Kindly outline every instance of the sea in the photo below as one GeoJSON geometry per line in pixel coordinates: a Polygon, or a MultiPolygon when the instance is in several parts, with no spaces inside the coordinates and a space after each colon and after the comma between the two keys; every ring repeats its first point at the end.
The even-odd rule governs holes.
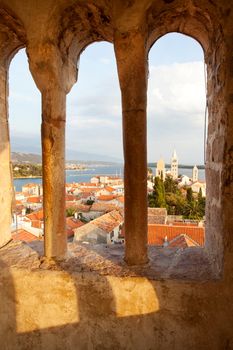
{"type": "MultiPolygon", "coordinates": [[[[92,166],[84,170],[66,170],[66,183],[91,182],[89,181],[93,176],[100,175],[107,175],[118,176],[123,177],[124,170],[122,164],[117,165],[101,166],[103,165],[92,166]]],[[[33,183],[42,184],[42,178],[23,178],[21,179],[14,179],[14,183],[15,189],[18,192],[22,191],[22,186],[29,183],[33,183]]],[[[179,168],[179,174],[186,175],[192,178],[192,169],[179,168]]],[[[199,180],[205,180],[205,169],[199,169],[199,180]]],[[[155,174],[155,168],[152,167],[153,174],[155,174]]]]}

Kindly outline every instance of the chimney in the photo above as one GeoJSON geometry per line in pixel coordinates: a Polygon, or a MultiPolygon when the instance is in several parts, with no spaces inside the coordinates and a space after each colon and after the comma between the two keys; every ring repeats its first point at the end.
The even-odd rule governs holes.
{"type": "Polygon", "coordinates": [[[164,239],[163,247],[167,247],[169,244],[167,236],[165,236],[164,239]]]}

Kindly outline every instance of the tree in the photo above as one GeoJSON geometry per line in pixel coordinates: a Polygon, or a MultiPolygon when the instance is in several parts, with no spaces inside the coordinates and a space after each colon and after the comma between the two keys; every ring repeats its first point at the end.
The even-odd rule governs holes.
{"type": "Polygon", "coordinates": [[[197,202],[198,200],[198,205],[200,214],[202,217],[202,219],[205,214],[205,197],[202,196],[202,191],[200,187],[199,191],[198,196],[197,202]]]}
{"type": "Polygon", "coordinates": [[[172,193],[166,193],[165,199],[166,197],[166,203],[169,215],[183,215],[185,204],[186,206],[186,201],[184,197],[182,196],[181,192],[177,192],[176,194],[172,193]]]}
{"type": "Polygon", "coordinates": [[[187,202],[184,208],[184,217],[193,220],[198,220],[198,221],[202,219],[203,217],[200,212],[199,208],[198,201],[194,200],[191,202],[187,202]]]}
{"type": "Polygon", "coordinates": [[[192,188],[190,186],[188,189],[187,187],[186,198],[186,199],[188,203],[192,203],[194,201],[192,188]]]}
{"type": "Polygon", "coordinates": [[[168,193],[176,193],[178,189],[178,187],[176,181],[175,182],[171,176],[166,176],[164,183],[165,192],[168,193]]]}
{"type": "Polygon", "coordinates": [[[165,194],[164,184],[162,180],[158,177],[155,177],[154,181],[153,192],[153,193],[148,196],[149,206],[150,207],[159,207],[164,208],[166,207],[165,194]]]}
{"type": "Polygon", "coordinates": [[[67,208],[66,211],[66,217],[70,217],[74,216],[74,215],[76,211],[76,209],[71,207],[69,208],[67,208]]]}

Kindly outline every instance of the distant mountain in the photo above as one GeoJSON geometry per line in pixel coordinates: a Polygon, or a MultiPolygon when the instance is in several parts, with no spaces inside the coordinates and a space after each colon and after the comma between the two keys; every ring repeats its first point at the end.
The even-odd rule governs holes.
{"type": "MultiPolygon", "coordinates": [[[[83,153],[72,151],[67,151],[68,155],[66,161],[66,162],[75,163],[85,163],[87,164],[100,163],[104,165],[115,163],[123,163],[118,159],[116,159],[112,157],[103,156],[91,154],[83,153]]],[[[42,156],[39,154],[30,153],[16,152],[12,152],[11,154],[11,158],[13,163],[29,163],[38,164],[42,163],[42,156]]]]}
{"type": "Polygon", "coordinates": [[[11,155],[11,159],[13,163],[32,163],[37,164],[42,162],[42,158],[41,155],[37,154],[28,153],[12,152],[11,155]]]}
{"type": "MultiPolygon", "coordinates": [[[[25,138],[17,136],[17,137],[12,138],[11,144],[12,154],[14,154],[17,159],[16,154],[34,155],[38,156],[41,155],[41,146],[40,139],[38,138],[29,137],[25,138]]],[[[99,154],[95,154],[83,152],[75,151],[77,150],[66,149],[66,160],[70,161],[74,160],[78,162],[101,162],[120,163],[124,162],[121,159],[105,155],[99,154]]],[[[26,157],[25,161],[28,161],[28,158],[26,157]]],[[[35,162],[38,162],[36,158],[35,162]]]]}
{"type": "Polygon", "coordinates": [[[67,151],[66,149],[66,161],[77,160],[75,161],[86,162],[99,162],[122,163],[122,160],[118,158],[113,157],[104,155],[87,153],[81,152],[76,151],[68,149],[67,151]]]}

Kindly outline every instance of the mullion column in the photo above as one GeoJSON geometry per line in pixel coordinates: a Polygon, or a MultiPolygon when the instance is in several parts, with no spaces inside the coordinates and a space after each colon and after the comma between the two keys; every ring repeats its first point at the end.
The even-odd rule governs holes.
{"type": "Polygon", "coordinates": [[[126,34],[116,33],[115,36],[114,44],[121,90],[122,102],[123,124],[124,168],[125,200],[124,218],[126,247],[125,248],[125,261],[130,265],[144,264],[148,261],[147,250],[147,138],[146,131],[147,127],[146,122],[147,88],[147,60],[144,37],[141,33],[126,34]]]}
{"type": "Polygon", "coordinates": [[[64,258],[66,254],[67,248],[66,222],[65,219],[65,127],[66,105],[66,95],[64,91],[58,88],[51,88],[42,92],[42,150],[43,172],[43,195],[44,217],[45,251],[45,257],[64,258]]]}

